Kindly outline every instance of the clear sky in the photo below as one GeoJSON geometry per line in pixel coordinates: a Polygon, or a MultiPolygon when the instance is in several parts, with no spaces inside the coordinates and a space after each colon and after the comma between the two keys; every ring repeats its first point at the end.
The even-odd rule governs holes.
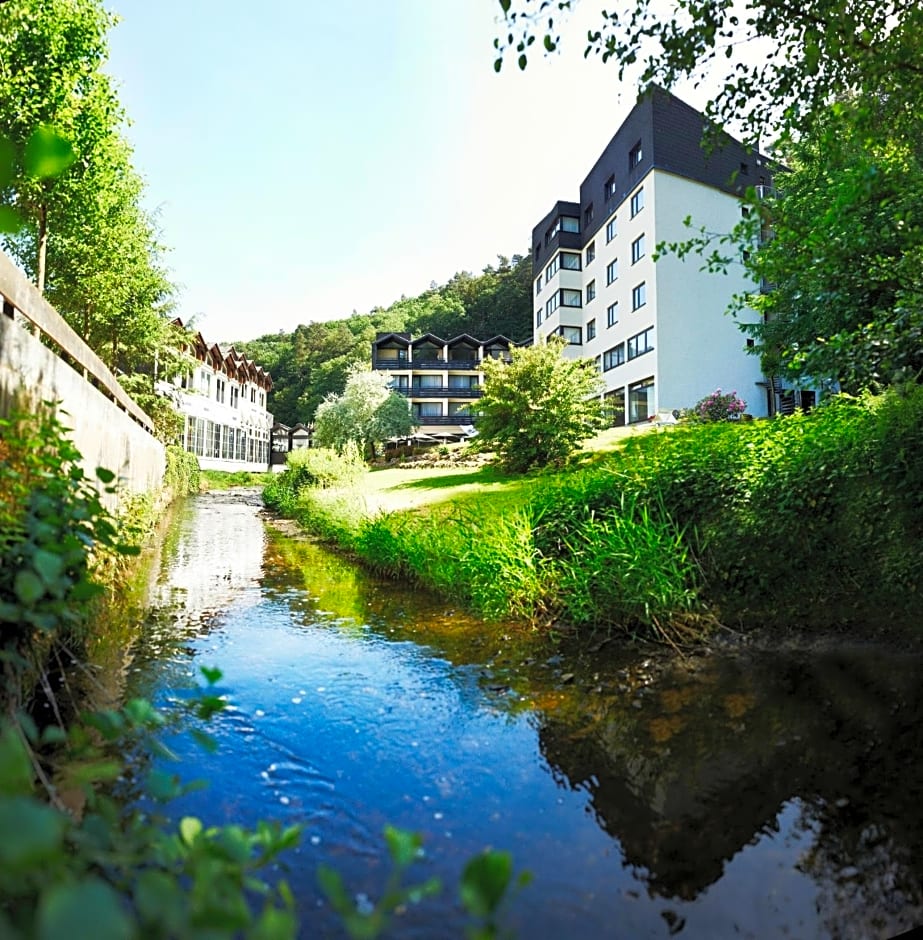
{"type": "MultiPolygon", "coordinates": [[[[478,272],[500,255],[527,254],[532,226],[560,199],[577,199],[577,187],[635,101],[635,87],[618,85],[614,66],[583,58],[585,27],[577,18],[567,30],[563,53],[544,58],[537,50],[524,73],[511,58],[498,76],[493,69],[497,0],[107,0],[122,19],[111,35],[110,70],[128,114],[136,167],[147,182],[148,206],[157,213],[173,276],[181,288],[178,315],[195,323],[209,341],[235,341],[372,309],[444,282],[460,269],[478,272]]],[[[704,97],[681,88],[677,93],[697,107],[704,97]]]]}

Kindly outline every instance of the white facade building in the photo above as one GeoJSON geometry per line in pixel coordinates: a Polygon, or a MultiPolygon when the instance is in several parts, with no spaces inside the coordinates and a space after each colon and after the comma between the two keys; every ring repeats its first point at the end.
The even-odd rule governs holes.
{"type": "Polygon", "coordinates": [[[185,450],[196,455],[201,469],[230,471],[245,470],[260,472],[268,470],[270,459],[270,441],[273,417],[267,410],[267,395],[272,386],[270,374],[231,347],[206,344],[201,334],[196,334],[191,351],[197,363],[192,371],[170,383],[159,381],[157,390],[170,397],[185,420],[183,443],[185,450]]]}
{"type": "MultiPolygon", "coordinates": [[[[682,259],[670,251],[653,261],[657,244],[687,241],[701,228],[711,233],[729,233],[742,216],[741,194],[746,187],[771,184],[768,161],[727,137],[711,153],[701,146],[706,121],[700,113],[659,88],[643,95],[580,186],[580,202],[561,202],[532,230],[534,341],[559,333],[570,342],[564,354],[595,359],[605,384],[606,401],[615,424],[633,423],[691,406],[717,388],[735,392],[747,402],[748,413],[763,417],[779,407],[760,369],[759,357],[746,352],[749,341],[734,318],[726,312],[733,295],[754,289],[741,265],[732,265],[726,275],[703,272],[703,257],[691,254],[682,259]]],[[[750,322],[759,322],[757,313],[750,311],[750,322]]]]}

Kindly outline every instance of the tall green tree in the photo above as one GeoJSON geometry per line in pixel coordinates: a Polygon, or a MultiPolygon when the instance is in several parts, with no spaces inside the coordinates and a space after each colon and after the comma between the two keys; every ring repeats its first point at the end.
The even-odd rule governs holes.
{"type": "Polygon", "coordinates": [[[477,425],[479,439],[495,449],[502,465],[511,472],[524,472],[535,467],[562,465],[585,440],[602,427],[602,412],[600,400],[602,381],[591,359],[564,359],[563,352],[567,344],[562,338],[551,336],[546,343],[512,349],[510,364],[490,359],[484,363],[485,380],[483,395],[478,402],[479,419],[477,425]]]}
{"type": "Polygon", "coordinates": [[[52,178],[38,179],[27,172],[17,172],[7,193],[33,232],[34,256],[25,260],[39,290],[44,290],[48,236],[74,190],[72,177],[80,175],[98,142],[110,134],[120,117],[117,102],[109,79],[101,70],[108,54],[107,33],[115,19],[98,0],[21,0],[0,5],[0,134],[22,151],[38,127],[52,127],[69,141],[77,158],[69,171],[52,178]]]}
{"type": "Polygon", "coordinates": [[[778,196],[756,206],[770,235],[744,260],[752,275],[769,289],[748,298],[749,304],[763,313],[763,323],[752,328],[766,375],[783,374],[797,383],[830,384],[852,392],[919,379],[923,372],[923,145],[897,138],[884,121],[870,137],[859,101],[832,106],[799,140],[788,142],[782,154],[788,170],[780,176],[778,196]]]}

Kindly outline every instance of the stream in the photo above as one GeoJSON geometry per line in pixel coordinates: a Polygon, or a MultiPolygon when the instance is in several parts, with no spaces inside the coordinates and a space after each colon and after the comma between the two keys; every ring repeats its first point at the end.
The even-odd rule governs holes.
{"type": "Polygon", "coordinates": [[[255,491],[240,490],[191,498],[176,511],[154,554],[139,635],[126,662],[125,692],[164,706],[191,695],[203,665],[223,670],[217,690],[229,704],[209,725],[219,748],[208,754],[184,734],[169,737],[177,765],[147,755],[146,762],[209,785],[171,803],[171,816],[254,825],[262,817],[305,826],[300,846],[280,870],[297,898],[304,938],[346,936],[316,884],[317,865],[336,867],[353,894],[375,899],[390,871],[382,831],[387,823],[422,833],[426,855],[410,871],[412,881],[441,877],[444,892],[397,916],[387,937],[462,938],[466,922],[455,887],[466,860],[487,846],[512,852],[516,872],[528,868],[534,880],[505,904],[502,923],[516,938],[888,938],[923,922],[923,702],[919,654],[841,642],[785,652],[713,651],[685,659],[632,649],[604,636],[555,644],[520,625],[484,624],[439,598],[373,577],[338,555],[273,523],[255,491]]]}

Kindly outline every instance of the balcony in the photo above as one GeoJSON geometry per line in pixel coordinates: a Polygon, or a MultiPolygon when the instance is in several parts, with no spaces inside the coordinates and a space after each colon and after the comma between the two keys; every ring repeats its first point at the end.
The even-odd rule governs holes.
{"type": "Polygon", "coordinates": [[[453,414],[455,415],[432,416],[414,416],[413,421],[420,426],[449,426],[453,425],[462,426],[473,425],[476,421],[477,416],[468,414],[453,414]]]}
{"type": "Polygon", "coordinates": [[[412,387],[395,387],[393,390],[405,396],[413,398],[476,398],[482,396],[482,387],[431,386],[421,387],[414,386],[412,387]]]}

